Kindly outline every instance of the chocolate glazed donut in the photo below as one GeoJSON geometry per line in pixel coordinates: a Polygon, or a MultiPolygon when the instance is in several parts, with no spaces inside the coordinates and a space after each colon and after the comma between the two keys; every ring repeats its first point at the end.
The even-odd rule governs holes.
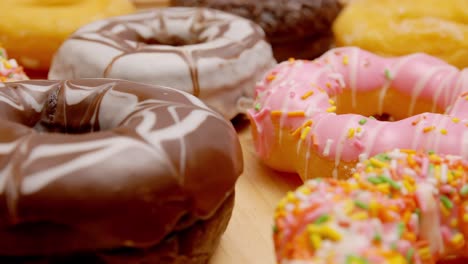
{"type": "Polygon", "coordinates": [[[165,8],[146,11],[130,15],[116,17],[92,23],[81,28],[62,44],[55,56],[48,77],[50,79],[103,78],[114,78],[172,87],[191,93],[200,98],[206,103],[229,119],[251,107],[255,84],[269,68],[276,64],[272,54],[271,46],[265,41],[265,35],[261,28],[249,20],[220,11],[204,8],[165,8]]]}
{"type": "Polygon", "coordinates": [[[333,22],[341,10],[343,6],[342,2],[338,0],[170,0],[172,6],[190,6],[207,7],[221,10],[235,14],[252,20],[261,26],[265,32],[268,40],[272,45],[275,58],[279,61],[283,61],[290,58],[311,59],[316,58],[329,49],[333,42],[333,36],[331,28],[333,22]]]}
{"type": "Polygon", "coordinates": [[[84,79],[71,81],[26,81],[0,84],[0,263],[206,263],[227,225],[233,205],[234,185],[243,168],[240,146],[233,126],[221,116],[208,108],[195,97],[174,89],[109,79],[84,79]]]}

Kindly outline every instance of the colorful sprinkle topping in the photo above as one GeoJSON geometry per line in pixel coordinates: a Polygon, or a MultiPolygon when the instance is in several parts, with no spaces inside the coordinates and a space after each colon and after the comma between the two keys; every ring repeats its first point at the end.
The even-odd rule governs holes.
{"type": "Polygon", "coordinates": [[[347,180],[337,180],[329,178],[306,181],[297,191],[289,193],[278,205],[275,222],[279,230],[273,234],[279,263],[288,263],[294,260],[319,264],[332,263],[431,263],[446,254],[462,254],[466,243],[464,230],[459,222],[468,223],[468,162],[456,156],[441,156],[434,153],[426,153],[409,150],[396,150],[378,155],[358,163],[353,177],[347,180]]]}
{"type": "Polygon", "coordinates": [[[258,111],[261,109],[261,104],[260,103],[256,103],[255,106],[255,110],[258,111]]]}
{"type": "Polygon", "coordinates": [[[312,90],[307,92],[301,96],[301,99],[305,100],[306,99],[314,94],[314,90],[313,92],[312,90]]]}
{"type": "Polygon", "coordinates": [[[343,63],[344,65],[348,65],[349,61],[349,59],[347,55],[344,55],[343,58],[343,63]]]}
{"type": "Polygon", "coordinates": [[[0,48],[0,82],[5,82],[16,81],[27,80],[28,78],[24,72],[22,67],[18,65],[18,64],[15,59],[8,59],[6,51],[1,47],[0,48]]]}
{"type": "Polygon", "coordinates": [[[384,71],[385,77],[389,80],[393,80],[393,77],[389,69],[385,69],[385,73],[384,71]]]}

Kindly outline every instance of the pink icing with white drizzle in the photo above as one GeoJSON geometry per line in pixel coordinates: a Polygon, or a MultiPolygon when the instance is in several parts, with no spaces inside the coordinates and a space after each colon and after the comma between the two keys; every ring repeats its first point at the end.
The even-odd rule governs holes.
{"type": "Polygon", "coordinates": [[[249,117],[254,124],[258,135],[255,145],[260,158],[265,159],[272,155],[271,141],[279,131],[275,131],[273,124],[274,115],[279,114],[279,127],[293,132],[311,119],[310,129],[303,131],[298,139],[298,150],[304,146],[324,157],[335,160],[336,167],[342,161],[356,162],[359,158],[373,155],[396,148],[400,148],[437,151],[438,153],[459,155],[468,159],[468,97],[464,93],[468,91],[468,68],[460,71],[455,67],[428,55],[420,53],[407,56],[391,58],[383,58],[355,47],[345,47],[331,50],[314,61],[292,60],[281,63],[274,68],[257,84],[255,108],[249,111],[249,117]],[[411,98],[407,118],[394,122],[380,121],[357,114],[334,114],[334,104],[332,99],[345,89],[349,89],[351,93],[351,100],[353,107],[357,107],[356,94],[379,90],[379,99],[377,113],[383,113],[383,101],[388,91],[392,89],[411,98]],[[421,99],[432,102],[432,111],[439,109],[446,109],[446,114],[424,113],[413,115],[416,102],[421,99]],[[288,113],[304,113],[291,117],[288,113]]]}

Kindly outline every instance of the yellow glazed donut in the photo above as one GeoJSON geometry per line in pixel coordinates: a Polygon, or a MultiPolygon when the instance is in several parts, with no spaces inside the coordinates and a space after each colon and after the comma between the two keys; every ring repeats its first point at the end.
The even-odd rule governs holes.
{"type": "Polygon", "coordinates": [[[350,2],[334,22],[333,29],[338,46],[356,46],[384,56],[397,56],[420,52],[424,52],[442,59],[460,68],[468,67],[468,0],[462,0],[366,0],[356,0],[350,2]]]}
{"type": "Polygon", "coordinates": [[[0,41],[12,57],[14,57],[26,68],[37,70],[47,70],[49,66],[53,54],[67,37],[79,27],[92,21],[108,17],[129,13],[134,11],[134,6],[127,0],[0,0],[0,10],[6,10],[9,12],[2,12],[2,23],[0,23],[0,41]]]}

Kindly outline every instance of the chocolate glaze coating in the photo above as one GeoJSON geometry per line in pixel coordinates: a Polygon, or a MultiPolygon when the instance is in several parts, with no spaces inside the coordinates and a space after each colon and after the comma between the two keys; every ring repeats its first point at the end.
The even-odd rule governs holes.
{"type": "Polygon", "coordinates": [[[110,79],[83,79],[71,81],[26,81],[0,84],[0,255],[51,255],[121,248],[145,249],[157,245],[173,232],[187,228],[201,220],[209,219],[233,192],[235,182],[242,171],[242,156],[236,132],[231,124],[191,95],[173,89],[110,79]]]}
{"type": "Polygon", "coordinates": [[[341,2],[337,0],[224,0],[171,0],[171,5],[176,6],[203,6],[218,9],[251,19],[262,27],[266,34],[269,41],[272,45],[275,57],[278,61],[282,61],[292,57],[304,59],[313,59],[329,49],[333,39],[331,29],[331,25],[343,7],[341,2]]]}

